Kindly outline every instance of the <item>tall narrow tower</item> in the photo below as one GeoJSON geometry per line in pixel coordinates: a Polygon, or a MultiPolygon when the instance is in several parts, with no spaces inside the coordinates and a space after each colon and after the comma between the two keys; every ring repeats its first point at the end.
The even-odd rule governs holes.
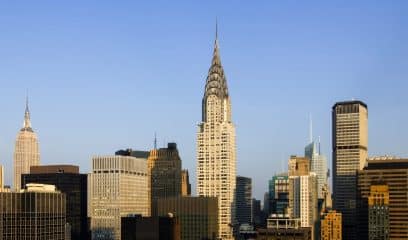
{"type": "Polygon", "coordinates": [[[360,101],[349,101],[345,102],[339,102],[334,105],[332,110],[333,132],[332,136],[333,140],[332,146],[333,152],[333,178],[334,206],[336,210],[342,213],[343,227],[342,227],[344,239],[352,240],[357,239],[356,232],[356,196],[357,170],[362,170],[365,165],[367,158],[368,132],[368,116],[367,105],[360,101]]]}
{"type": "Polygon", "coordinates": [[[218,45],[218,38],[216,33],[215,43],[212,61],[206,81],[205,90],[202,102],[202,123],[199,123],[197,137],[197,192],[199,196],[213,196],[218,197],[218,201],[219,215],[218,219],[219,225],[219,237],[223,239],[233,239],[232,232],[232,226],[234,222],[235,208],[234,198],[236,185],[236,158],[235,129],[231,117],[231,104],[225,75],[221,63],[218,45]]]}
{"type": "Polygon", "coordinates": [[[25,174],[30,173],[30,166],[40,165],[40,156],[38,140],[36,135],[31,127],[30,114],[28,104],[28,100],[27,98],[26,105],[23,128],[19,132],[17,136],[14,154],[14,190],[19,191],[21,187],[21,174],[25,174]]]}

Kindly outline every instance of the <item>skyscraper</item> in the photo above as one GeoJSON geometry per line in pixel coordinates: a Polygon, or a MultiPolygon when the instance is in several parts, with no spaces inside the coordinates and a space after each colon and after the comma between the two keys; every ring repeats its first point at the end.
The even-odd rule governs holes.
{"type": "Polygon", "coordinates": [[[342,214],[343,226],[343,238],[350,240],[356,239],[356,174],[356,170],[362,170],[366,162],[367,157],[368,135],[368,116],[367,105],[360,101],[349,101],[345,102],[339,102],[334,105],[332,109],[332,134],[333,140],[332,144],[333,158],[333,180],[334,208],[342,214]]]}
{"type": "Polygon", "coordinates": [[[304,157],[300,157],[292,156],[289,160],[289,205],[288,212],[291,218],[300,218],[301,223],[301,227],[311,227],[313,239],[317,233],[316,229],[316,225],[318,218],[317,189],[317,177],[315,173],[309,171],[309,160],[304,157]]]}
{"type": "Polygon", "coordinates": [[[71,230],[70,234],[73,239],[88,239],[87,199],[87,174],[79,174],[79,167],[70,165],[45,165],[41,166],[31,166],[29,174],[22,174],[22,187],[30,183],[35,183],[55,185],[57,189],[66,195],[66,210],[67,212],[66,217],[67,221],[70,225],[71,230]]]}
{"type": "Polygon", "coordinates": [[[239,224],[251,224],[252,222],[252,179],[250,178],[245,177],[241,176],[237,176],[236,183],[237,184],[236,189],[236,219],[239,224]]]}
{"type": "Polygon", "coordinates": [[[89,201],[88,210],[88,215],[91,219],[91,225],[92,239],[102,239],[119,240],[121,236],[121,217],[131,214],[140,214],[144,216],[149,216],[149,205],[148,196],[149,192],[148,185],[148,173],[146,160],[128,156],[115,155],[117,156],[100,156],[92,158],[92,172],[88,176],[88,197],[89,201]]]}
{"type": "Polygon", "coordinates": [[[202,123],[198,125],[197,142],[197,192],[199,196],[211,196],[218,197],[219,205],[219,237],[223,239],[232,239],[232,225],[234,222],[234,201],[236,181],[236,159],[235,128],[231,116],[231,103],[226,80],[220,57],[218,45],[218,38],[216,33],[215,44],[211,66],[207,76],[204,95],[202,101],[202,123]]]}
{"type": "Polygon", "coordinates": [[[407,192],[408,186],[408,159],[395,158],[389,157],[377,157],[375,158],[370,158],[363,170],[358,171],[357,200],[357,210],[358,220],[357,227],[358,239],[369,239],[369,223],[382,222],[386,223],[386,220],[377,219],[369,219],[371,209],[373,214],[378,213],[377,216],[384,219],[385,212],[385,208],[388,208],[389,239],[408,239],[408,196],[407,192]],[[389,198],[388,204],[382,204],[383,210],[377,209],[381,204],[373,204],[371,208],[369,199],[374,193],[386,203],[385,199],[389,198]],[[382,187],[381,192],[375,189],[371,189],[372,185],[388,185],[388,195],[385,186],[382,187]]]}
{"type": "Polygon", "coordinates": [[[50,240],[58,240],[65,239],[66,219],[66,195],[58,191],[53,185],[35,184],[28,184],[25,189],[20,192],[0,192],[0,239],[8,240],[20,239],[41,240],[45,239],[50,240]]]}
{"type": "Polygon", "coordinates": [[[168,143],[168,147],[166,148],[155,149],[151,150],[147,161],[148,167],[148,172],[150,181],[149,184],[150,194],[151,212],[154,216],[156,213],[156,204],[157,200],[161,198],[176,197],[181,196],[181,160],[178,151],[176,143],[168,143]]]}
{"type": "Polygon", "coordinates": [[[190,196],[191,194],[191,185],[189,179],[189,174],[187,169],[183,169],[185,170],[182,170],[181,175],[182,180],[181,193],[182,196],[190,196]]]}
{"type": "Polygon", "coordinates": [[[320,153],[320,140],[317,145],[314,141],[310,142],[305,148],[305,157],[307,157],[310,161],[310,171],[316,173],[317,177],[317,183],[318,199],[324,199],[323,188],[326,187],[328,178],[327,160],[325,156],[320,153]]]}
{"type": "MultiPolygon", "coordinates": [[[[273,176],[271,180],[269,180],[269,212],[268,215],[271,213],[274,214],[283,214],[287,213],[287,210],[289,198],[289,179],[287,173],[284,173],[273,176]]],[[[263,205],[268,204],[268,203],[263,203],[265,204],[263,205]]]]}
{"type": "Polygon", "coordinates": [[[15,147],[14,156],[14,189],[19,192],[21,185],[21,174],[28,173],[30,172],[30,166],[40,165],[40,156],[38,140],[36,135],[33,130],[31,126],[30,114],[27,99],[24,120],[23,128],[19,132],[17,136],[15,147]]]}

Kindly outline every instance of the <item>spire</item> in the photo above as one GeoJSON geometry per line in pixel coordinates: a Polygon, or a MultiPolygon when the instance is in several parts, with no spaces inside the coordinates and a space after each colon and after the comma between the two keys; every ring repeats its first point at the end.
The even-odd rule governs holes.
{"type": "Polygon", "coordinates": [[[24,119],[23,129],[26,130],[31,130],[31,124],[30,117],[29,104],[28,93],[26,96],[26,103],[24,119]]]}
{"type": "Polygon", "coordinates": [[[154,134],[154,149],[157,149],[157,142],[156,131],[154,134]]]}
{"type": "Polygon", "coordinates": [[[309,126],[310,124],[309,129],[309,140],[311,144],[313,141],[313,128],[312,119],[312,115],[310,112],[309,117],[309,126]]]}
{"type": "Polygon", "coordinates": [[[216,17],[216,26],[215,41],[217,45],[218,42],[218,21],[216,17]]]}

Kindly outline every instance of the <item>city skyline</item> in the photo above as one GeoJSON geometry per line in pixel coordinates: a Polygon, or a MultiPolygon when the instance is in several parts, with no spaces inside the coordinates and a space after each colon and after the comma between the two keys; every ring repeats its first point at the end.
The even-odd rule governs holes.
{"type": "MultiPolygon", "coordinates": [[[[331,106],[338,101],[357,99],[367,103],[369,110],[369,156],[389,154],[404,157],[408,155],[402,136],[408,133],[405,124],[408,114],[400,110],[406,107],[405,90],[408,86],[403,80],[408,76],[408,66],[403,57],[408,48],[400,44],[407,39],[406,18],[403,14],[404,4],[397,6],[385,3],[379,6],[369,6],[360,16],[352,9],[335,10],[333,6],[321,3],[328,13],[319,15],[302,24],[303,18],[316,12],[309,4],[303,14],[300,6],[264,4],[272,13],[251,6],[246,10],[253,14],[259,9],[259,14],[252,19],[245,15],[241,21],[238,13],[225,16],[221,13],[229,6],[221,4],[219,11],[201,19],[202,15],[194,16],[199,7],[188,5],[183,10],[195,10],[168,23],[153,18],[164,12],[154,13],[150,16],[142,11],[135,18],[122,6],[117,6],[110,12],[107,4],[94,8],[88,5],[78,10],[73,7],[66,9],[52,24],[50,19],[57,16],[50,13],[38,17],[48,9],[59,10],[60,6],[52,5],[35,13],[27,12],[28,8],[10,4],[4,8],[12,11],[13,17],[1,9],[0,17],[15,23],[14,29],[0,22],[0,30],[8,34],[0,40],[5,57],[0,62],[0,81],[3,85],[0,91],[0,109],[3,113],[0,123],[0,164],[5,165],[5,183],[12,186],[12,161],[14,140],[21,125],[26,89],[29,91],[31,118],[40,142],[41,164],[62,163],[80,165],[83,174],[91,171],[90,164],[92,155],[114,154],[114,150],[129,147],[139,150],[149,150],[153,148],[154,131],[158,133],[159,143],[177,142],[184,167],[189,170],[194,194],[196,183],[196,167],[195,144],[196,125],[201,119],[200,105],[213,45],[215,18],[218,14],[220,46],[231,95],[234,115],[233,120],[237,127],[237,174],[253,178],[254,197],[261,199],[271,177],[286,168],[286,161],[291,154],[302,154],[304,145],[308,143],[308,115],[313,113],[315,136],[321,136],[322,149],[331,171],[331,106]],[[99,27],[81,37],[82,32],[74,30],[78,23],[71,22],[70,14],[81,19],[85,29],[91,30],[94,25],[99,27]],[[330,13],[335,14],[329,23],[317,23],[330,13]],[[87,10],[97,13],[95,19],[104,23],[98,25],[93,18],[87,16],[87,10]],[[110,22],[105,19],[124,13],[124,18],[110,22]],[[72,42],[57,42],[72,33],[72,42]],[[143,40],[139,40],[138,28],[143,29],[143,40]],[[340,16],[350,11],[351,19],[340,16]],[[147,27],[139,20],[146,16],[147,27]],[[290,20],[292,12],[301,15],[290,20]],[[319,33],[325,35],[313,42],[319,33]],[[343,23],[335,25],[335,18],[343,23]],[[163,39],[154,31],[161,31],[163,39]],[[329,29],[336,26],[340,28],[336,31],[329,29]],[[359,24],[350,26],[355,19],[359,24]],[[192,22],[183,25],[190,17],[192,22]],[[398,119],[388,117],[398,114],[398,119]],[[376,21],[375,16],[384,16],[376,21]],[[266,170],[259,171],[259,166],[266,170]]],[[[144,11],[154,7],[142,5],[144,11]]],[[[205,8],[202,14],[209,13],[211,9],[205,8]]]]}

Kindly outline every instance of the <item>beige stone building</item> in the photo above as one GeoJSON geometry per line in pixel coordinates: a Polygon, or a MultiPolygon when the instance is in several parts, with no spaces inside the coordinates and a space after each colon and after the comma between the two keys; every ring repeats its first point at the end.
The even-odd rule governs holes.
{"type": "Polygon", "coordinates": [[[176,197],[181,196],[182,179],[181,170],[181,161],[177,147],[176,143],[168,143],[168,148],[152,149],[147,160],[148,167],[150,195],[149,198],[151,205],[151,214],[156,216],[156,204],[158,199],[163,198],[176,197]]]}
{"type": "Polygon", "coordinates": [[[328,212],[327,212],[322,215],[321,226],[321,240],[341,240],[342,238],[342,214],[335,211],[330,211],[328,212]]]}
{"type": "Polygon", "coordinates": [[[205,90],[202,102],[202,122],[198,125],[197,142],[197,192],[199,196],[209,196],[218,197],[219,205],[219,217],[218,221],[219,225],[219,237],[223,239],[232,239],[232,225],[234,222],[234,199],[236,180],[236,154],[235,127],[232,122],[231,113],[231,103],[226,80],[220,57],[217,37],[216,37],[212,61],[206,81],[205,90]]]}
{"type": "Polygon", "coordinates": [[[343,225],[343,238],[353,240],[357,238],[356,233],[356,187],[357,181],[356,174],[357,170],[362,170],[366,162],[367,157],[368,137],[368,116],[367,105],[360,101],[349,101],[345,102],[339,102],[334,105],[332,110],[333,154],[333,180],[334,208],[338,211],[342,213],[343,225]]]}
{"type": "Polygon", "coordinates": [[[13,182],[14,188],[18,192],[21,188],[21,175],[29,173],[31,166],[40,165],[40,156],[39,145],[37,137],[31,126],[30,114],[27,100],[23,127],[18,133],[15,145],[14,156],[14,178],[13,182]]]}
{"type": "Polygon", "coordinates": [[[310,163],[309,158],[292,156],[289,160],[289,164],[288,168],[289,174],[289,201],[288,212],[291,218],[300,218],[301,227],[310,227],[313,238],[316,234],[316,226],[318,218],[318,207],[317,184],[317,177],[316,173],[309,171],[310,163]]]}
{"type": "Polygon", "coordinates": [[[129,156],[103,156],[93,157],[92,162],[92,171],[88,176],[88,215],[91,219],[91,223],[92,239],[112,239],[119,240],[121,236],[121,217],[131,214],[140,214],[144,216],[149,216],[149,205],[148,196],[149,192],[148,185],[148,173],[146,160],[129,156]]]}

